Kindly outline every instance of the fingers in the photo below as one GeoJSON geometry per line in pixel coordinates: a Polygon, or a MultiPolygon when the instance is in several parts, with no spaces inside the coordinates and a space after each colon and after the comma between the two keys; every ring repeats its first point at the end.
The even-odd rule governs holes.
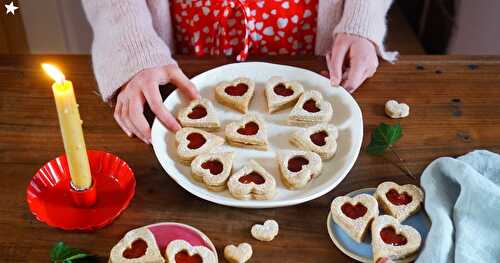
{"type": "Polygon", "coordinates": [[[121,129],[128,135],[126,136],[132,137],[132,134],[125,124],[121,117],[121,112],[123,104],[120,102],[118,100],[114,110],[114,118],[118,124],[121,129]]]}
{"type": "Polygon", "coordinates": [[[329,58],[327,56],[328,62],[328,66],[330,73],[330,77],[332,85],[339,85],[342,79],[342,67],[344,63],[345,58],[349,48],[349,45],[344,43],[340,41],[335,41],[334,45],[332,49],[332,52],[329,58]]]}
{"type": "Polygon", "coordinates": [[[123,101],[120,114],[122,122],[128,131],[130,131],[131,135],[130,137],[132,137],[132,135],[137,135],[135,136],[139,137],[139,133],[135,127],[131,122],[129,118],[129,103],[128,99],[123,101]]]}
{"type": "Polygon", "coordinates": [[[192,100],[194,99],[198,99],[200,96],[195,86],[180,69],[176,66],[177,68],[168,71],[171,83],[175,85],[178,89],[190,99],[192,100]]]}
{"type": "Polygon", "coordinates": [[[144,90],[143,92],[146,99],[151,109],[156,116],[163,124],[166,128],[170,130],[175,132],[181,128],[180,124],[177,121],[172,115],[165,107],[162,102],[162,98],[159,90],[157,86],[152,87],[144,90]]]}
{"type": "Polygon", "coordinates": [[[129,104],[128,111],[128,119],[130,123],[134,128],[134,132],[141,140],[147,144],[151,143],[151,133],[149,125],[143,113],[143,102],[137,97],[131,99],[129,104]]]}

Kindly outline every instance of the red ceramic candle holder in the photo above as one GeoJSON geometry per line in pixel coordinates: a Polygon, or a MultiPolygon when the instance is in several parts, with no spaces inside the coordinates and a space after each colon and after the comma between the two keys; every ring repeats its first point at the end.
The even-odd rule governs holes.
{"type": "Polygon", "coordinates": [[[31,211],[39,221],[44,222],[50,226],[67,230],[92,231],[103,227],[111,223],[127,207],[135,193],[135,176],[128,164],[113,154],[101,151],[87,150],[93,182],[91,188],[81,191],[72,188],[69,169],[65,154],[50,161],[38,170],[29,184],[27,190],[27,201],[31,211]]]}

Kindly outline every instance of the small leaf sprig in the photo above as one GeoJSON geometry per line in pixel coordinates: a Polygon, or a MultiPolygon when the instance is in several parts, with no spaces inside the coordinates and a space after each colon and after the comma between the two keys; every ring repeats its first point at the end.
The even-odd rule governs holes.
{"type": "Polygon", "coordinates": [[[406,174],[415,180],[417,180],[416,178],[406,164],[405,160],[401,158],[399,154],[394,150],[393,146],[402,136],[402,129],[400,124],[388,125],[390,124],[380,123],[375,129],[372,133],[371,140],[370,144],[367,147],[367,153],[374,155],[383,155],[385,151],[389,150],[400,162],[406,174]]]}
{"type": "Polygon", "coordinates": [[[92,255],[75,248],[73,248],[67,245],[62,241],[61,241],[57,243],[53,246],[53,247],[50,254],[50,258],[51,262],[56,263],[72,263],[76,260],[91,257],[92,255]]]}

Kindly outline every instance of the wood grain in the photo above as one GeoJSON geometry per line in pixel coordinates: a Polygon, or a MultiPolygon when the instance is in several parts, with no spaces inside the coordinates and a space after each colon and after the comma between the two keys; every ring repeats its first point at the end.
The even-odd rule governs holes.
{"type": "MultiPolygon", "coordinates": [[[[325,196],[304,204],[285,208],[256,210],[231,208],[213,204],[189,194],[168,177],[156,159],[151,147],[124,135],[112,118],[112,109],[95,94],[96,86],[91,70],[89,56],[0,56],[0,162],[2,174],[0,182],[0,237],[0,262],[47,262],[50,248],[56,241],[63,240],[69,244],[89,251],[97,255],[100,262],[107,262],[107,256],[112,246],[131,228],[162,221],[175,221],[189,224],[202,230],[212,239],[221,257],[223,247],[229,243],[250,242],[254,248],[253,262],[271,262],[279,256],[281,262],[352,262],[332,244],[327,234],[325,222],[331,200],[335,197],[363,187],[374,187],[383,181],[392,180],[402,184],[411,182],[397,167],[384,159],[361,153],[353,169],[341,184],[325,196]],[[49,87],[50,82],[41,71],[39,64],[48,61],[59,64],[69,78],[74,82],[83,120],[88,149],[101,149],[115,153],[128,162],[135,171],[137,182],[136,194],[129,208],[110,227],[91,233],[73,233],[53,229],[37,221],[31,214],[24,199],[28,182],[40,166],[63,151],[52,94],[49,87]],[[249,232],[252,225],[269,218],[276,219],[280,224],[280,235],[271,243],[262,243],[252,239],[249,232]]],[[[415,174],[419,175],[429,162],[441,156],[458,156],[478,148],[500,152],[500,57],[424,56],[404,56],[394,65],[383,63],[375,77],[366,82],[354,95],[363,112],[365,133],[364,146],[368,143],[370,131],[380,122],[396,123],[384,116],[383,106],[387,99],[396,99],[411,105],[411,117],[400,121],[405,133],[396,147],[415,174]]],[[[194,58],[186,56],[177,59],[188,76],[193,76],[211,68],[232,62],[224,58],[194,58]]],[[[323,59],[318,57],[269,57],[252,59],[297,66],[318,72],[326,68],[323,59]]],[[[322,176],[328,176],[327,170],[322,176]]]]}

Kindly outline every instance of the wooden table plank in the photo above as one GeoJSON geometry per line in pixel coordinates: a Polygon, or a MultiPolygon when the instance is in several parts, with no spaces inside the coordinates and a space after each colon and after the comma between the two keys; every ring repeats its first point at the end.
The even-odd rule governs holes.
{"type": "MultiPolygon", "coordinates": [[[[359,188],[376,186],[380,182],[391,180],[401,183],[411,182],[400,170],[382,158],[374,157],[361,153],[353,169],[342,183],[330,193],[308,203],[286,208],[253,210],[224,207],[197,198],[185,191],[167,176],[156,159],[151,147],[123,134],[112,118],[112,110],[95,95],[95,85],[88,56],[0,56],[0,163],[3,175],[0,184],[2,205],[0,209],[0,257],[7,262],[47,262],[49,249],[55,242],[62,240],[97,254],[101,262],[106,262],[110,248],[131,228],[162,221],[177,221],[192,225],[204,231],[214,242],[221,257],[223,248],[227,243],[248,242],[254,246],[253,262],[265,262],[279,256],[282,262],[323,262],[328,259],[344,262],[352,262],[331,243],[326,231],[325,222],[331,200],[335,197],[359,188]],[[36,221],[30,212],[25,201],[25,190],[30,179],[40,166],[63,151],[54,103],[47,79],[38,66],[43,60],[58,63],[75,85],[89,149],[101,149],[116,153],[130,164],[136,172],[137,193],[130,206],[111,226],[93,233],[73,233],[56,230],[36,221]],[[274,217],[280,224],[280,235],[271,243],[261,243],[252,239],[249,233],[250,225],[274,217]]],[[[411,105],[411,117],[400,121],[404,129],[404,136],[396,146],[415,174],[419,175],[429,162],[440,156],[457,156],[478,148],[482,148],[500,152],[500,57],[428,56],[403,56],[396,65],[382,63],[379,73],[354,94],[363,112],[366,145],[370,131],[380,122],[396,123],[384,116],[383,107],[385,100],[392,98],[407,102],[411,105]]],[[[219,65],[230,63],[226,58],[211,58],[197,59],[185,56],[178,58],[181,66],[190,77],[219,65]]],[[[324,59],[315,57],[270,57],[253,59],[303,67],[318,72],[325,69],[324,59]]]]}

